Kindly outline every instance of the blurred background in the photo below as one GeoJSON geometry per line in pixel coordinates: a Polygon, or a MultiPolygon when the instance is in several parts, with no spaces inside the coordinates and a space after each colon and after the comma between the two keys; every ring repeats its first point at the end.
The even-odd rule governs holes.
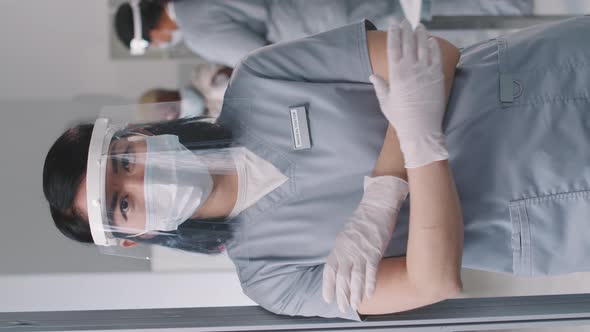
{"type": "MultiPolygon", "coordinates": [[[[239,284],[229,260],[212,259],[193,254],[185,254],[162,248],[154,248],[149,261],[102,255],[94,248],[65,239],[53,225],[43,195],[41,181],[43,162],[49,147],[64,129],[83,120],[92,121],[103,106],[137,103],[140,97],[151,98],[146,92],[151,89],[179,90],[187,86],[195,88],[195,69],[199,65],[210,65],[182,44],[167,50],[150,50],[141,56],[131,56],[128,49],[119,41],[113,28],[113,16],[121,0],[0,0],[0,24],[2,47],[0,54],[0,147],[2,163],[0,175],[0,209],[2,213],[0,238],[0,311],[76,310],[118,308],[148,308],[167,307],[245,305],[254,303],[241,294],[239,284]]],[[[528,279],[464,270],[464,297],[573,293],[590,292],[590,274],[577,274],[559,277],[528,279]]],[[[519,13],[523,15],[569,15],[590,14],[590,2],[583,0],[533,0],[532,13],[519,13]]],[[[464,30],[432,31],[462,46],[502,33],[506,29],[464,30]]],[[[446,15],[457,15],[450,6],[446,15]]],[[[509,15],[520,15],[509,8],[509,15]]],[[[583,331],[582,326],[571,330],[583,331]]]]}

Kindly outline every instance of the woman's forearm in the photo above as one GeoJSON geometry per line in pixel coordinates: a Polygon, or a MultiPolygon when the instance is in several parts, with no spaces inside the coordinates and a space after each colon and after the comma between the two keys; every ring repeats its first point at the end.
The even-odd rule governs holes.
{"type": "Polygon", "coordinates": [[[409,278],[417,289],[427,292],[429,296],[445,298],[450,294],[461,288],[460,271],[463,239],[463,227],[461,211],[455,185],[447,161],[440,161],[418,168],[406,170],[396,134],[392,126],[389,126],[381,152],[373,172],[373,176],[396,176],[409,182],[411,200],[407,257],[406,263],[409,278]]]}
{"type": "MultiPolygon", "coordinates": [[[[399,177],[407,181],[408,179],[406,170],[404,166],[403,156],[401,152],[398,139],[394,128],[389,124],[382,148],[374,169],[372,175],[377,176],[391,175],[399,177]]],[[[369,53],[374,73],[388,80],[388,70],[386,48],[386,33],[382,31],[369,31],[367,35],[369,53]]],[[[455,73],[455,69],[460,57],[460,52],[454,45],[443,39],[437,38],[441,52],[441,60],[445,82],[445,92],[448,100],[450,94],[455,73]]]]}
{"type": "Polygon", "coordinates": [[[447,161],[439,161],[424,166],[408,170],[408,174],[411,200],[407,257],[407,266],[409,278],[418,289],[445,297],[461,287],[460,272],[463,242],[463,221],[458,197],[454,181],[447,161]]]}
{"type": "Polygon", "coordinates": [[[384,142],[374,168],[372,175],[373,177],[382,176],[395,176],[404,179],[406,182],[408,179],[406,170],[404,166],[404,161],[397,136],[393,127],[389,124],[386,134],[384,142]]]}
{"type": "MultiPolygon", "coordinates": [[[[432,163],[425,166],[407,170],[410,193],[410,214],[407,256],[407,265],[409,277],[418,288],[445,298],[461,288],[460,272],[463,244],[463,223],[461,210],[455,184],[447,160],[432,163]]],[[[448,42],[442,39],[438,39],[441,52],[445,82],[445,89],[447,101],[450,95],[456,67],[460,57],[458,49],[448,42]]]]}
{"type": "MultiPolygon", "coordinates": [[[[394,128],[389,125],[383,145],[372,176],[390,175],[402,178],[409,182],[411,200],[410,205],[410,225],[406,263],[408,274],[416,288],[431,293],[435,296],[445,297],[461,286],[460,271],[463,240],[463,226],[461,212],[453,178],[446,161],[440,161],[418,168],[406,170],[404,166],[404,160],[394,128]]],[[[369,51],[374,72],[382,77],[387,77],[388,67],[385,49],[386,33],[375,31],[368,34],[369,51]]],[[[460,57],[459,50],[447,41],[437,38],[441,52],[441,60],[445,84],[446,97],[450,95],[456,67],[460,57]]]]}
{"type": "Polygon", "coordinates": [[[405,169],[403,157],[394,128],[389,126],[381,152],[373,172],[373,176],[383,176],[387,175],[399,177],[409,182],[411,200],[410,205],[410,221],[406,264],[409,278],[417,289],[427,292],[431,296],[445,298],[454,293],[461,288],[460,272],[463,241],[463,223],[459,201],[452,175],[447,161],[438,161],[425,166],[413,169],[405,169]]]}

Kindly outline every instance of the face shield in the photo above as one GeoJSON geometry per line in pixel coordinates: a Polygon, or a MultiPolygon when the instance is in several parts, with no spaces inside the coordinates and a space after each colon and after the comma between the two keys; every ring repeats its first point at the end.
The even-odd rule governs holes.
{"type": "Polygon", "coordinates": [[[94,125],[89,150],[86,179],[88,219],[93,240],[105,253],[126,256],[149,258],[149,253],[145,250],[123,248],[133,242],[163,245],[183,250],[210,253],[221,252],[227,241],[237,236],[237,226],[227,219],[224,211],[232,208],[231,203],[237,199],[237,194],[232,191],[232,183],[238,180],[236,173],[241,149],[232,147],[230,135],[220,127],[197,118],[166,120],[166,109],[179,107],[178,102],[110,107],[103,110],[94,125]]]}

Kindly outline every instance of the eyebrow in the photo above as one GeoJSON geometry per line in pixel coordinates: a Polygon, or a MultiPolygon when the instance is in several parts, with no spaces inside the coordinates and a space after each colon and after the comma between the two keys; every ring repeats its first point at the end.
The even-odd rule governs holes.
{"type": "MultiPolygon", "coordinates": [[[[111,157],[110,157],[113,170],[114,174],[117,174],[118,172],[118,158],[113,158],[112,154],[118,154],[116,153],[111,153],[111,157]]],[[[111,151],[117,151],[118,140],[114,142],[112,148],[111,146],[111,151]]]]}

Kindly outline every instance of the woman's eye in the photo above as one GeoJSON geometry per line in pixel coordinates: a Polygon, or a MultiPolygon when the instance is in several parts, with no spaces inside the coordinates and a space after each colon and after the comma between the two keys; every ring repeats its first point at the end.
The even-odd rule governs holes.
{"type": "Polygon", "coordinates": [[[128,213],[129,206],[128,197],[126,196],[122,198],[120,202],[120,209],[123,216],[126,216],[127,211],[128,213]]]}
{"type": "Polygon", "coordinates": [[[128,146],[125,152],[125,156],[122,158],[121,163],[124,170],[128,173],[132,171],[135,160],[135,157],[132,152],[129,146],[128,146]]]}
{"type": "Polygon", "coordinates": [[[121,162],[123,169],[128,172],[130,171],[130,162],[128,158],[127,157],[123,157],[121,162]]]}

